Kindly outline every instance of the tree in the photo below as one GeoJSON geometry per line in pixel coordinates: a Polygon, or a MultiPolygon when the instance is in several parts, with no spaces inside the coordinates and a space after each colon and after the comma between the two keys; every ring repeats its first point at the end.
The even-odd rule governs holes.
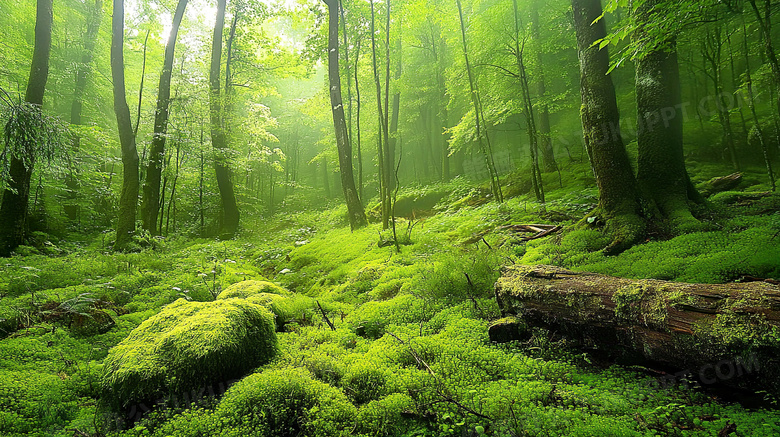
{"type": "Polygon", "coordinates": [[[22,105],[16,116],[10,117],[5,129],[6,148],[13,147],[8,172],[9,185],[4,191],[0,208],[0,256],[7,256],[25,240],[31,178],[39,145],[45,142],[45,124],[38,122],[43,119],[42,111],[43,99],[49,72],[53,11],[52,0],[38,0],[36,10],[35,41],[29,78],[24,101],[29,105],[22,105]]]}
{"type": "Polygon", "coordinates": [[[585,143],[599,190],[599,207],[586,220],[596,222],[600,218],[613,239],[611,244],[603,251],[608,254],[616,253],[628,248],[640,239],[645,231],[645,223],[642,217],[637,185],[623,141],[620,129],[620,119],[614,86],[609,72],[609,55],[607,47],[600,49],[594,43],[606,37],[606,28],[604,20],[597,20],[602,14],[601,0],[572,0],[581,76],[581,116],[585,143]]]}
{"type": "Polygon", "coordinates": [[[160,77],[153,138],[149,153],[146,175],[141,206],[141,214],[143,227],[153,235],[158,235],[157,218],[160,207],[160,186],[162,170],[162,163],[165,152],[165,145],[169,115],[171,78],[172,74],[175,48],[178,32],[188,0],[179,0],[174,16],[171,31],[166,45],[163,68],[160,77]]]}
{"type": "MultiPolygon", "coordinates": [[[[544,167],[547,172],[559,171],[552,145],[549,106],[543,102],[539,106],[539,134],[541,142],[541,149],[544,167]]],[[[533,37],[537,44],[537,66],[538,70],[537,87],[538,98],[544,101],[546,94],[546,89],[544,69],[545,64],[543,59],[542,42],[538,9],[538,1],[532,1],[531,10],[531,21],[533,37]]]]}
{"type": "Polygon", "coordinates": [[[114,106],[120,140],[123,168],[123,180],[119,206],[115,250],[122,250],[126,249],[135,230],[135,222],[139,190],[139,161],[129,109],[126,98],[123,45],[124,47],[124,0],[113,0],[112,38],[111,47],[111,65],[113,84],[114,106]]]}
{"type": "Polygon", "coordinates": [[[211,60],[209,77],[210,85],[210,117],[212,145],[216,153],[214,164],[218,186],[222,203],[223,216],[222,231],[223,236],[230,238],[234,235],[238,228],[240,215],[238,209],[230,170],[227,160],[228,147],[222,111],[220,69],[222,54],[222,43],[226,4],[226,0],[217,0],[217,15],[213,35],[211,60]]]}
{"type": "Polygon", "coordinates": [[[463,15],[462,5],[460,0],[456,0],[459,15],[462,40],[463,51],[469,83],[471,100],[472,101],[475,118],[476,138],[490,175],[491,183],[491,190],[495,201],[499,203],[503,203],[503,195],[501,190],[499,177],[495,167],[491,145],[487,133],[483,136],[481,127],[484,123],[484,117],[477,82],[471,67],[468,54],[468,50],[466,34],[466,27],[463,15]]]}
{"type": "Polygon", "coordinates": [[[638,123],[638,154],[637,181],[644,196],[653,203],[662,217],[669,220],[672,230],[680,232],[698,223],[691,213],[689,201],[698,201],[700,196],[691,183],[685,167],[683,148],[683,109],[675,33],[667,34],[662,40],[644,30],[655,23],[662,22],[662,15],[670,4],[665,0],[646,0],[638,5],[636,13],[637,26],[634,37],[639,48],[636,63],[636,92],[638,123]]]}
{"type": "Polygon", "coordinates": [[[368,223],[357,191],[354,180],[352,160],[352,149],[350,145],[341,92],[341,84],[339,66],[339,43],[338,39],[339,25],[339,0],[326,0],[325,2],[328,7],[328,70],[331,107],[339,160],[339,166],[341,177],[341,183],[348,211],[350,226],[353,230],[364,226],[368,223]]]}

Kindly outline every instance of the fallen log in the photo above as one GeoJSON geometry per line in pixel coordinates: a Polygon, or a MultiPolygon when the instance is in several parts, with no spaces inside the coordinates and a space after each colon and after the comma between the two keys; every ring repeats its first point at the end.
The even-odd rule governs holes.
{"type": "Polygon", "coordinates": [[[700,184],[698,188],[701,194],[706,197],[722,192],[734,190],[738,186],[739,186],[743,179],[742,173],[734,173],[726,176],[713,178],[706,182],[700,184]]]}
{"type": "Polygon", "coordinates": [[[720,284],[692,284],[653,280],[633,280],[540,265],[540,266],[506,266],[496,284],[495,294],[504,315],[517,315],[529,326],[541,326],[575,341],[582,347],[601,352],[618,361],[636,364],[652,363],[668,370],[678,379],[696,379],[705,384],[718,383],[780,394],[780,286],[767,281],[720,284]]]}

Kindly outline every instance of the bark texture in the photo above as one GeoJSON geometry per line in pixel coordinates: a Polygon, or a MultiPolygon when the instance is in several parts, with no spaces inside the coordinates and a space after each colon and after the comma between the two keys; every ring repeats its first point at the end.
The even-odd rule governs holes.
{"type": "MultiPolygon", "coordinates": [[[[645,48],[649,51],[636,62],[636,92],[638,120],[638,153],[637,180],[644,196],[655,204],[663,218],[668,219],[673,230],[681,232],[699,223],[691,214],[688,200],[698,196],[691,191],[689,179],[684,162],[682,101],[677,51],[674,37],[661,44],[645,48]]],[[[636,11],[640,21],[651,23],[658,12],[653,8],[667,0],[650,0],[643,3],[636,11]]],[[[636,38],[643,39],[645,36],[641,27],[636,38]]]]}
{"type": "Polygon", "coordinates": [[[689,370],[706,383],[714,378],[704,370],[716,371],[715,364],[739,357],[756,362],[758,367],[749,375],[718,382],[748,387],[771,387],[776,392],[780,385],[778,366],[780,347],[780,287],[776,281],[718,284],[691,284],[652,280],[634,280],[581,272],[574,272],[554,266],[512,266],[504,269],[496,285],[496,294],[504,314],[519,314],[528,325],[542,326],[580,342],[583,346],[596,349],[632,363],[655,363],[676,371],[689,370]]]}
{"type": "Polygon", "coordinates": [[[600,50],[593,43],[607,35],[604,20],[595,21],[602,15],[601,0],[572,0],[581,76],[581,116],[585,142],[600,194],[599,208],[593,216],[601,216],[613,238],[611,245],[604,250],[608,253],[616,253],[628,248],[641,238],[645,230],[645,222],[640,216],[641,210],[637,186],[625,148],[620,129],[620,119],[613,82],[607,72],[609,68],[609,55],[606,48],[600,50]]]}
{"type": "Polygon", "coordinates": [[[349,139],[342,98],[339,65],[338,31],[339,27],[339,0],[327,0],[329,14],[328,67],[331,106],[338,152],[342,188],[347,206],[351,229],[357,229],[367,224],[367,219],[356,188],[354,180],[352,160],[352,151],[349,139]]]}
{"type": "Polygon", "coordinates": [[[124,39],[124,0],[113,0],[113,7],[111,57],[111,64],[113,84],[114,106],[120,140],[123,166],[123,180],[119,206],[116,241],[114,247],[117,251],[126,249],[134,232],[139,190],[139,160],[126,96],[123,49],[124,39]]]}
{"type": "MultiPolygon", "coordinates": [[[[0,207],[0,256],[7,256],[23,242],[26,233],[30,187],[30,181],[34,167],[35,154],[34,145],[32,141],[23,147],[28,155],[29,167],[20,156],[11,156],[9,172],[11,179],[8,188],[4,190],[0,207]]],[[[25,101],[35,106],[35,110],[40,111],[43,103],[44,93],[48,77],[53,15],[52,0],[38,0],[37,4],[34,48],[28,84],[25,96],[25,101]]]]}
{"type": "Polygon", "coordinates": [[[158,235],[161,229],[156,226],[160,205],[160,186],[169,114],[170,100],[170,88],[175,48],[178,32],[186,7],[188,0],[179,0],[174,16],[171,31],[165,49],[163,68],[160,77],[153,138],[149,153],[146,175],[141,206],[142,226],[153,235],[158,235]]]}

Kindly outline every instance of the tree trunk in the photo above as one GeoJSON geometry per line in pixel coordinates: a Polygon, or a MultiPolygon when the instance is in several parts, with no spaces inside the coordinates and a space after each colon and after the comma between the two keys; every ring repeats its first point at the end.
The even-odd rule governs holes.
{"type": "Polygon", "coordinates": [[[595,21],[602,15],[601,0],[572,0],[577,38],[581,77],[581,116],[585,142],[600,194],[599,207],[593,217],[600,214],[614,240],[604,251],[609,254],[617,253],[630,247],[644,235],[645,224],[640,215],[641,208],[636,183],[624,145],[620,130],[620,122],[614,86],[611,78],[607,73],[609,66],[609,55],[606,48],[599,50],[593,43],[607,35],[604,20],[595,21]]]}
{"type": "Polygon", "coordinates": [[[162,231],[155,226],[160,200],[160,184],[162,169],[162,163],[165,153],[165,145],[169,115],[170,97],[170,89],[175,47],[178,32],[188,0],[179,0],[174,16],[171,31],[165,49],[164,62],[159,84],[154,133],[151,144],[141,205],[141,215],[143,227],[153,235],[158,235],[162,231]]]}
{"type": "MultiPolygon", "coordinates": [[[[681,232],[696,226],[699,222],[692,215],[688,203],[689,199],[693,200],[697,193],[691,192],[690,181],[685,167],[683,149],[683,120],[680,81],[675,39],[672,35],[665,43],[666,49],[658,47],[647,47],[647,53],[636,62],[636,92],[638,120],[638,169],[637,180],[644,196],[655,204],[663,218],[668,218],[672,231],[681,232]]],[[[660,12],[653,10],[657,5],[666,0],[648,0],[637,9],[639,21],[649,23],[658,18],[653,16],[660,12]]],[[[642,29],[634,37],[642,39],[647,38],[642,29]]]]}
{"type": "MultiPolygon", "coordinates": [[[[88,76],[92,69],[92,64],[97,36],[102,19],[103,0],[95,0],[95,3],[87,22],[87,28],[84,37],[84,47],[81,61],[76,68],[76,79],[74,93],[74,98],[71,107],[70,123],[74,125],[82,125],[82,119],[83,97],[87,84],[88,76]]],[[[78,137],[75,137],[74,142],[75,149],[78,147],[78,137]]]]}
{"type": "MultiPolygon", "coordinates": [[[[485,160],[486,164],[491,180],[491,191],[496,202],[503,203],[503,195],[501,190],[499,177],[496,171],[491,149],[488,141],[487,147],[483,138],[481,126],[482,110],[477,83],[471,68],[468,54],[466,34],[466,28],[462,8],[461,0],[456,0],[459,15],[464,57],[469,81],[471,98],[475,114],[475,123],[476,135],[480,150],[485,160]]],[[[487,132],[484,136],[487,137],[487,132]]]]}
{"type": "Polygon", "coordinates": [[[360,55],[361,39],[358,37],[356,50],[354,75],[356,95],[356,126],[357,136],[356,140],[358,165],[358,196],[361,202],[361,205],[365,205],[363,175],[363,163],[361,137],[361,126],[360,122],[361,110],[361,98],[359,82],[359,71],[358,67],[360,55]]]}
{"type": "Polygon", "coordinates": [[[381,82],[378,69],[376,41],[374,0],[370,0],[371,16],[370,27],[372,51],[372,63],[377,99],[378,123],[377,152],[378,167],[379,193],[383,225],[383,229],[388,229],[388,224],[384,219],[389,216],[388,202],[389,192],[387,189],[386,183],[388,176],[386,171],[387,167],[385,160],[386,155],[384,149],[388,146],[384,139],[388,127],[385,121],[384,112],[382,102],[381,82]]]}
{"type": "Polygon", "coordinates": [[[580,342],[583,346],[604,352],[629,362],[661,364],[675,370],[687,370],[674,375],[679,379],[691,372],[705,384],[714,384],[714,373],[726,368],[725,361],[739,357],[760,363],[760,368],[740,378],[718,376],[722,383],[764,389],[770,387],[776,394],[780,386],[779,355],[780,345],[773,333],[780,325],[780,287],[776,281],[718,284],[691,284],[652,280],[634,280],[581,272],[574,272],[554,266],[512,266],[504,269],[496,285],[496,295],[503,313],[522,315],[523,320],[530,325],[544,327],[580,342]]]}
{"type": "Polygon", "coordinates": [[[210,117],[212,145],[216,153],[214,164],[216,176],[222,204],[223,218],[221,233],[224,237],[230,238],[235,235],[238,228],[240,216],[236,201],[230,169],[228,165],[228,159],[225,155],[229,153],[222,111],[220,69],[224,21],[225,16],[226,0],[218,0],[217,6],[217,13],[212,43],[212,54],[210,68],[210,117]]]}
{"type": "Polygon", "coordinates": [[[123,181],[120,199],[115,250],[125,250],[135,230],[135,222],[139,188],[139,162],[129,109],[126,99],[123,50],[124,38],[124,0],[113,0],[113,7],[111,61],[114,101],[114,110],[116,115],[122,153],[123,171],[123,181]]]}
{"type": "Polygon", "coordinates": [[[339,63],[339,44],[338,40],[339,18],[339,0],[326,0],[329,13],[328,62],[328,70],[331,106],[338,152],[342,191],[345,197],[351,229],[355,230],[366,225],[367,221],[354,181],[351,146],[343,107],[339,63]]]}
{"type": "MultiPolygon", "coordinates": [[[[552,145],[551,131],[549,109],[545,103],[539,104],[539,134],[541,142],[540,146],[542,154],[544,168],[546,172],[551,172],[558,171],[558,166],[555,160],[554,151],[552,145]]],[[[544,63],[538,9],[538,2],[532,2],[531,11],[531,22],[533,37],[537,44],[537,61],[539,76],[537,79],[537,87],[538,99],[544,100],[546,96],[546,90],[544,68],[544,63]]]]}
{"type": "MultiPolygon", "coordinates": [[[[26,232],[31,178],[35,159],[34,146],[30,140],[25,140],[31,142],[23,147],[28,155],[28,167],[21,157],[11,155],[9,173],[11,180],[8,188],[4,190],[0,207],[0,256],[9,256],[24,240],[26,232]]],[[[33,111],[42,111],[43,97],[48,77],[53,15],[52,0],[38,0],[36,12],[35,41],[30,73],[25,98],[26,102],[34,105],[33,111]]]]}

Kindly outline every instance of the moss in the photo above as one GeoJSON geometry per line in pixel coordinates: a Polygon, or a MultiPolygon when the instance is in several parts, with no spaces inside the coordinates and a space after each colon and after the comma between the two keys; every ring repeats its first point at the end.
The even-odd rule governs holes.
{"type": "Polygon", "coordinates": [[[384,398],[372,401],[359,409],[357,417],[356,434],[368,436],[391,436],[402,435],[404,431],[407,431],[412,423],[409,417],[411,413],[415,411],[415,404],[413,399],[409,395],[402,393],[394,393],[384,398]]]}
{"type": "Polygon", "coordinates": [[[262,293],[267,294],[276,294],[282,296],[286,296],[290,294],[287,290],[277,285],[267,281],[249,280],[233,284],[224,289],[217,297],[217,299],[244,298],[248,298],[251,296],[262,293]]]}
{"type": "Polygon", "coordinates": [[[664,328],[668,314],[664,294],[659,292],[654,286],[640,281],[621,287],[614,293],[612,298],[615,303],[615,314],[618,319],[635,322],[638,321],[647,325],[651,325],[660,328],[664,328]]]}
{"type": "Polygon", "coordinates": [[[215,412],[223,431],[220,435],[239,436],[276,437],[300,435],[330,437],[344,435],[349,435],[354,426],[356,410],[341,391],[322,382],[313,379],[309,373],[302,369],[286,368],[268,370],[248,376],[230,388],[218,406],[215,412]]]}
{"type": "Polygon", "coordinates": [[[181,299],[164,308],[156,315],[146,320],[125,339],[111,350],[104,363],[104,371],[101,383],[105,399],[113,409],[117,410],[139,403],[147,403],[199,389],[210,384],[223,382],[239,377],[251,369],[269,361],[276,353],[276,339],[272,316],[264,307],[237,299],[231,299],[205,303],[189,302],[181,299]]]}

